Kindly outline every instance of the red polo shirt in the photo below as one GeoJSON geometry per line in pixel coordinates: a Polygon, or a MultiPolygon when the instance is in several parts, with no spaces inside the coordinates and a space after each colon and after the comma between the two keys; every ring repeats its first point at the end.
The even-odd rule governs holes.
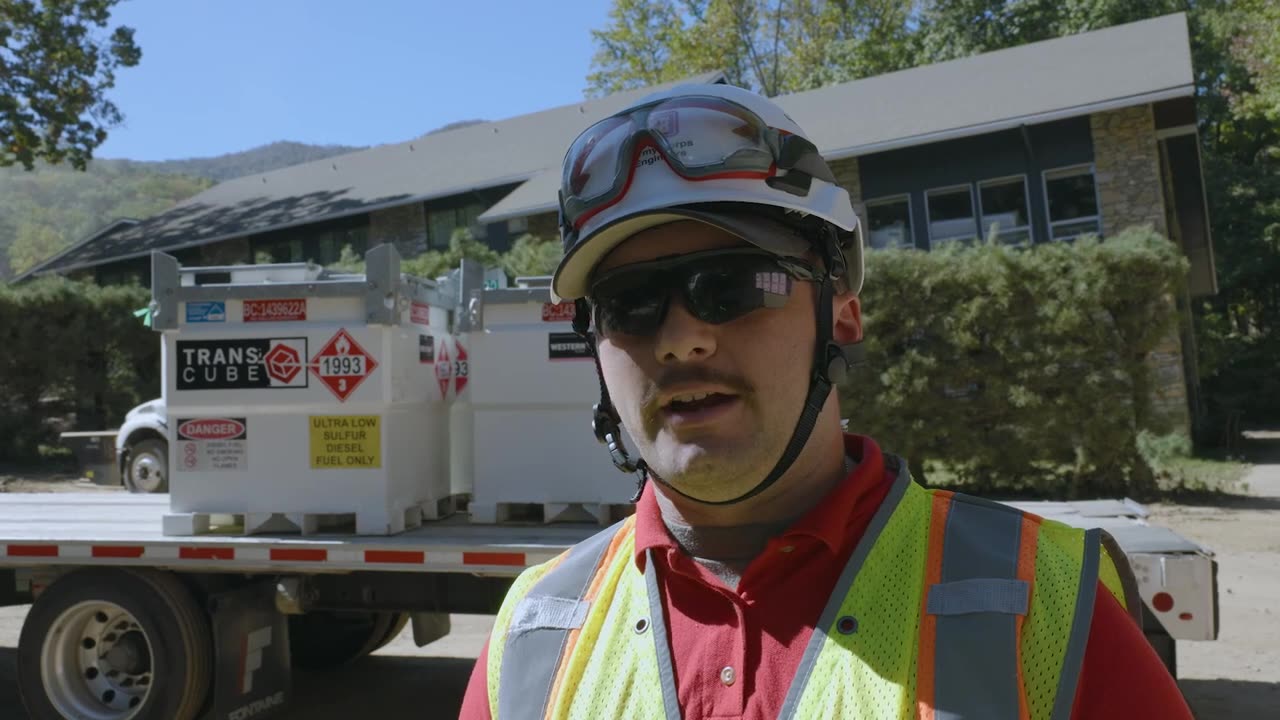
{"type": "MultiPolygon", "coordinates": [[[[846,453],[859,460],[857,468],[821,502],[785,532],[769,541],[763,552],[747,567],[735,591],[683,552],[664,526],[651,483],[646,489],[636,510],[636,562],[643,568],[645,550],[651,550],[658,569],[667,617],[678,696],[685,718],[777,718],[815,624],[845,564],[892,484],[877,444],[867,437],[846,435],[846,453]]],[[[1151,717],[1192,720],[1177,686],[1137,626],[1111,594],[1100,585],[1072,718],[1081,719],[1151,717]]],[[[487,644],[474,668],[460,716],[467,720],[490,720],[487,696],[487,644]]]]}

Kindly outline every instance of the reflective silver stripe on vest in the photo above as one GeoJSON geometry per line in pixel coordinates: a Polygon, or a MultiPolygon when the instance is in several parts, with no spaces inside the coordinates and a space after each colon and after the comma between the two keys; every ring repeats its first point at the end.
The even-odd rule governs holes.
{"type": "MultiPolygon", "coordinates": [[[[779,719],[793,718],[825,641],[829,629],[834,625],[837,615],[870,551],[906,492],[910,479],[905,460],[895,458],[899,471],[888,494],[872,519],[837,581],[831,595],[813,632],[784,702],[779,719]]],[[[891,457],[885,454],[886,463],[891,457]]]]}
{"type": "Polygon", "coordinates": [[[552,687],[568,635],[574,627],[580,626],[589,608],[583,598],[605,552],[624,523],[620,522],[572,548],[564,559],[536,583],[516,607],[502,657],[498,693],[498,720],[539,720],[545,717],[552,687]]]}
{"type": "Polygon", "coordinates": [[[1085,532],[1080,582],[1075,611],[1052,714],[1052,720],[1067,720],[1071,717],[1075,693],[1082,666],[1091,623],[1097,587],[1100,556],[1100,530],[1095,528],[1085,532]]]}
{"type": "Polygon", "coordinates": [[[667,720],[680,720],[681,713],[674,676],[673,661],[671,655],[669,637],[665,620],[665,612],[658,581],[656,568],[651,551],[646,550],[646,561],[645,578],[651,618],[651,635],[655,643],[665,712],[667,720]]]}
{"type": "MultiPolygon", "coordinates": [[[[934,700],[936,720],[984,719],[995,720],[1017,720],[1019,713],[1018,657],[1016,628],[1021,616],[1011,612],[1006,598],[990,594],[969,596],[965,612],[938,614],[936,620],[934,700]],[[988,608],[972,604],[981,600],[992,601],[988,608]]],[[[959,494],[952,497],[944,531],[940,583],[927,589],[931,612],[935,591],[945,597],[954,587],[994,586],[1016,580],[1023,514],[1007,507],[959,494]]]]}
{"type": "Polygon", "coordinates": [[[988,612],[1022,615],[1028,614],[1030,587],[1027,581],[990,578],[973,579],[934,584],[928,591],[926,612],[933,615],[959,615],[988,612]]]}

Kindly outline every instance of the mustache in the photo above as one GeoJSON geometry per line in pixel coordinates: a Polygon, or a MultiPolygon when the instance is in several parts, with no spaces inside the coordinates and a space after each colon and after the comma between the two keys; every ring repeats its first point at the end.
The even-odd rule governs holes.
{"type": "Polygon", "coordinates": [[[745,379],[740,376],[703,366],[695,365],[681,365],[668,368],[647,388],[641,397],[641,404],[646,418],[656,418],[660,411],[660,397],[671,388],[679,384],[694,383],[703,383],[723,386],[739,396],[745,396],[751,393],[751,388],[745,379]]]}

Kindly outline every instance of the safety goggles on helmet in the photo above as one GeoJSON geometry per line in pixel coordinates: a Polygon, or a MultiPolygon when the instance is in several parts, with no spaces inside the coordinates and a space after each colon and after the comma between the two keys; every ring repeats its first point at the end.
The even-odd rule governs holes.
{"type": "Polygon", "coordinates": [[[731,100],[713,95],[688,95],[658,100],[607,118],[585,130],[569,149],[564,162],[561,189],[562,223],[575,231],[596,214],[620,201],[626,194],[637,166],[665,161],[675,173],[689,181],[739,178],[784,181],[777,171],[795,169],[804,171],[789,182],[800,184],[795,191],[802,195],[812,178],[836,182],[814,145],[803,137],[769,126],[757,113],[731,100]]]}
{"type": "Polygon", "coordinates": [[[623,266],[600,274],[591,286],[589,297],[594,310],[595,327],[605,336],[615,333],[644,337],[656,333],[664,321],[673,295],[679,294],[690,315],[707,324],[724,324],[760,308],[780,308],[786,304],[795,280],[814,281],[822,278],[815,268],[800,260],[785,258],[755,248],[729,248],[698,252],[623,266]]]}

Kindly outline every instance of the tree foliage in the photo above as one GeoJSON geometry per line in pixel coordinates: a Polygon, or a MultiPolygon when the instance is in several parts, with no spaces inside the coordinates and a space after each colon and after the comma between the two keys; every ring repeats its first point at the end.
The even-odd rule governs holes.
{"type": "Polygon", "coordinates": [[[588,80],[589,91],[602,94],[673,81],[708,71],[724,71],[729,83],[772,95],[817,87],[827,83],[909,67],[914,59],[909,27],[917,0],[867,0],[863,2],[832,2],[816,0],[615,0],[608,27],[593,32],[598,48],[588,80]]]}
{"type": "Polygon", "coordinates": [[[106,139],[108,129],[123,121],[120,111],[105,95],[114,86],[116,69],[138,65],[141,55],[131,28],[120,25],[107,32],[111,8],[119,0],[0,0],[0,166],[19,164],[30,171],[38,158],[56,164],[65,161],[83,171],[96,148],[106,139]]]}
{"type": "Polygon", "coordinates": [[[94,161],[86,172],[39,164],[36,171],[26,172],[16,168],[0,168],[0,280],[9,278],[44,260],[119,218],[143,218],[162,211],[212,185],[208,179],[156,174],[141,166],[129,163],[94,161]]]}
{"type": "MultiPolygon", "coordinates": [[[[401,261],[401,272],[423,278],[437,278],[458,267],[462,259],[476,261],[486,268],[502,268],[511,279],[522,276],[550,275],[564,253],[558,241],[527,234],[519,238],[508,252],[500,254],[476,238],[469,228],[460,228],[454,231],[448,251],[433,250],[401,261]]],[[[365,261],[349,246],[344,246],[338,261],[327,265],[329,269],[344,272],[364,273],[365,261]]]]}

